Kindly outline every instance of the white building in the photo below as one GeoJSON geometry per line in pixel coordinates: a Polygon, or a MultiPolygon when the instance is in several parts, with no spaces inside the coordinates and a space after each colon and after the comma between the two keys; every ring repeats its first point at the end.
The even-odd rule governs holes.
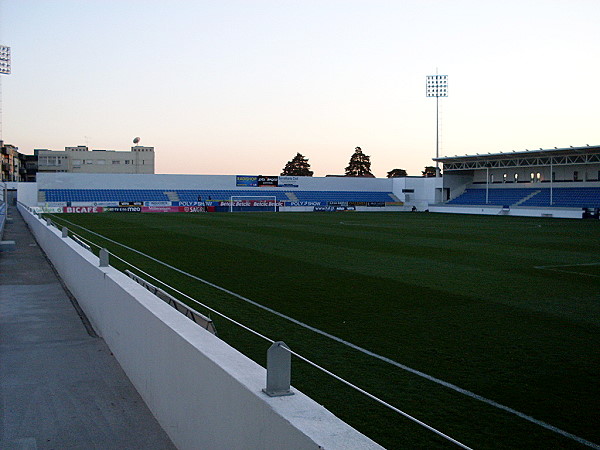
{"type": "Polygon", "coordinates": [[[76,147],[65,147],[65,151],[58,151],[43,149],[35,149],[34,153],[38,158],[38,173],[60,172],[77,173],[106,173],[129,174],[154,174],[154,147],[137,146],[131,147],[131,151],[99,150],[89,150],[87,146],[78,146],[76,147]]]}

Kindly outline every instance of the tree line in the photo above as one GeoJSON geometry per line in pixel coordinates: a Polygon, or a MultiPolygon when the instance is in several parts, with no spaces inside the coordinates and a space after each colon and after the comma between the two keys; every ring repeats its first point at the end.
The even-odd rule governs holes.
{"type": "MultiPolygon", "coordinates": [[[[345,176],[352,177],[374,177],[370,168],[371,167],[370,156],[363,153],[361,147],[355,147],[354,152],[351,156],[348,166],[345,169],[345,176]]],[[[298,152],[294,158],[287,162],[281,173],[282,176],[313,176],[313,172],[310,168],[310,164],[305,156],[298,152]]],[[[406,170],[397,168],[387,172],[387,178],[404,177],[408,176],[406,170]]],[[[426,166],[422,172],[422,177],[436,177],[436,168],[432,166],[426,166]]]]}

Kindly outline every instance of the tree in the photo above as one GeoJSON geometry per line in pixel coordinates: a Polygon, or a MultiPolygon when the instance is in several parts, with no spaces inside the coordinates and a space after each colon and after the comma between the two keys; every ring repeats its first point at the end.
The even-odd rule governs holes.
{"type": "Polygon", "coordinates": [[[291,161],[288,161],[281,174],[283,176],[309,176],[309,177],[313,175],[313,171],[310,170],[310,165],[307,158],[305,158],[302,154],[298,153],[291,161]]]}
{"type": "Polygon", "coordinates": [[[436,167],[432,166],[426,166],[422,172],[422,176],[425,177],[436,177],[436,167]]]}
{"type": "Polygon", "coordinates": [[[408,175],[405,169],[398,169],[397,168],[388,172],[387,175],[388,178],[403,177],[409,176],[408,175]]]}
{"type": "Polygon", "coordinates": [[[370,170],[370,166],[371,164],[369,156],[363,153],[360,147],[356,147],[353,155],[351,156],[349,164],[345,170],[345,176],[364,177],[374,177],[370,170]]]}

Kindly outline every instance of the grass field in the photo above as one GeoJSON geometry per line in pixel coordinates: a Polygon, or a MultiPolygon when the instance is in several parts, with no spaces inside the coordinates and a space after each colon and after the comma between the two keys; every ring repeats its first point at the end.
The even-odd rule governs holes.
{"type": "MultiPolygon", "coordinates": [[[[593,443],[600,444],[600,221],[404,213],[351,213],[107,214],[53,215],[55,222],[67,220],[94,231],[370,351],[478,395],[593,443]]],[[[271,337],[382,399],[473,448],[587,448],[583,444],[489,404],[333,341],[124,249],[64,222],[69,228],[216,309],[271,337]]],[[[296,359],[293,363],[292,384],[387,448],[452,448],[451,444],[296,359]]],[[[220,337],[264,366],[268,343],[213,315],[220,337]]]]}

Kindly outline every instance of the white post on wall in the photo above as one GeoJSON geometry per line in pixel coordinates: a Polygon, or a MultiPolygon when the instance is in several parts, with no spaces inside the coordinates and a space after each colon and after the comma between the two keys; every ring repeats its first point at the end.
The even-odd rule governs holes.
{"type": "Polygon", "coordinates": [[[109,253],[106,248],[101,248],[99,252],[99,267],[109,267],[109,253]]]}
{"type": "Polygon", "coordinates": [[[282,340],[272,344],[267,353],[267,384],[263,392],[271,397],[282,396],[288,396],[295,394],[290,390],[291,376],[291,354],[286,344],[282,340]]]}
{"type": "Polygon", "coordinates": [[[486,206],[489,202],[489,167],[486,167],[486,206]]]}

